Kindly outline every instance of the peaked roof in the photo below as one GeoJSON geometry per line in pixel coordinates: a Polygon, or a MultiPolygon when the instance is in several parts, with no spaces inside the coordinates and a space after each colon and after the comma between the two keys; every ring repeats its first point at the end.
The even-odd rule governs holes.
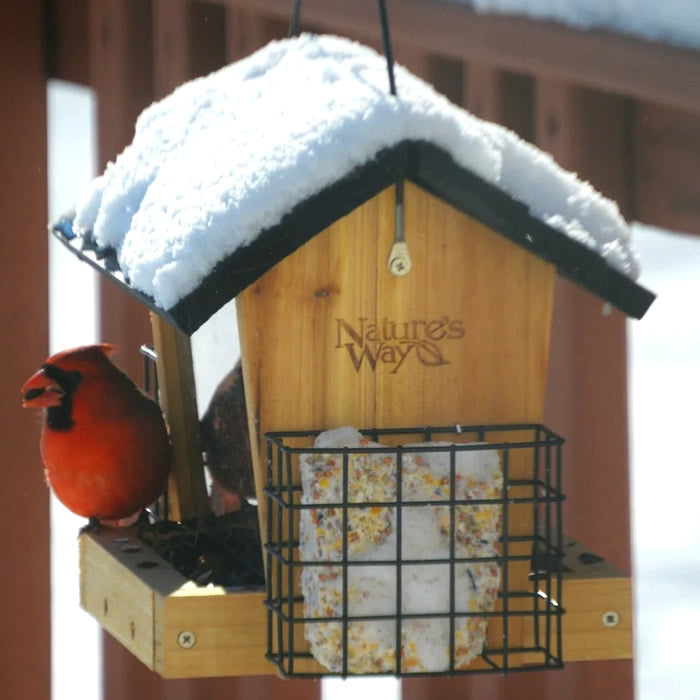
{"type": "Polygon", "coordinates": [[[137,123],[134,141],[87,190],[74,214],[59,220],[51,229],[71,250],[100,269],[186,333],[192,333],[216,311],[266,271],[326,227],[403,176],[540,257],[555,264],[559,271],[630,315],[640,318],[655,297],[632,281],[639,269],[627,226],[614,204],[556,165],[550,157],[501,127],[482,121],[455,106],[408,72],[396,66],[398,99],[388,95],[385,59],[369,49],[342,38],[303,36],[271,44],[246,59],[184,86],[143,112],[137,123]]]}

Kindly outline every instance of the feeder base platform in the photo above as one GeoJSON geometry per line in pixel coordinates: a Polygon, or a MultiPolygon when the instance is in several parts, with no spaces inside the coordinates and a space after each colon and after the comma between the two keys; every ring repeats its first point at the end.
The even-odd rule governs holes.
{"type": "MultiPolygon", "coordinates": [[[[165,678],[185,678],[276,674],[276,667],[265,659],[267,644],[267,616],[264,591],[232,591],[217,586],[197,587],[137,538],[135,528],[84,533],[80,537],[80,603],[106,630],[149,668],[165,678]]],[[[631,579],[616,571],[606,562],[569,540],[564,561],[563,602],[566,612],[563,618],[563,662],[631,658],[633,649],[631,579]]]]}
{"type": "Polygon", "coordinates": [[[219,586],[197,587],[137,538],[135,529],[86,533],[80,535],[80,603],[106,630],[149,668],[165,678],[183,678],[258,675],[270,675],[273,667],[264,659],[266,645],[266,614],[263,591],[229,591],[219,586]]]}

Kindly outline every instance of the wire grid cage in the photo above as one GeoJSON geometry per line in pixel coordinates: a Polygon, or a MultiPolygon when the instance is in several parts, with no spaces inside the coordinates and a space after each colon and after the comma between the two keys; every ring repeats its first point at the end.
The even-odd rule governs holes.
{"type": "Polygon", "coordinates": [[[561,464],[563,439],[540,424],[522,424],[364,430],[360,447],[313,447],[318,430],[266,433],[267,484],[265,494],[268,541],[265,546],[268,623],[267,657],[287,677],[349,676],[370,674],[417,675],[448,675],[562,668],[562,573],[561,464]],[[433,527],[444,545],[430,541],[423,550],[414,543],[433,527]],[[373,555],[365,544],[376,543],[373,555]]]}

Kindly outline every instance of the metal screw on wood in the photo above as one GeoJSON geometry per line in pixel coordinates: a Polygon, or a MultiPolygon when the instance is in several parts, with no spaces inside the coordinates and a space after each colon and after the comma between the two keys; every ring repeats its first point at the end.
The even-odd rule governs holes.
{"type": "Polygon", "coordinates": [[[610,628],[615,627],[619,624],[620,620],[620,614],[616,611],[612,610],[610,611],[606,611],[602,616],[602,621],[603,625],[610,628]]]}
{"type": "Polygon", "coordinates": [[[408,274],[411,268],[412,264],[408,248],[404,236],[403,205],[403,199],[404,183],[403,179],[399,179],[396,184],[396,208],[395,235],[394,242],[391,249],[387,263],[388,270],[393,275],[398,277],[408,274]]]}
{"type": "Polygon", "coordinates": [[[178,643],[181,647],[185,649],[189,649],[193,647],[196,643],[196,636],[194,632],[187,630],[185,630],[180,632],[177,639],[178,643]]]}
{"type": "Polygon", "coordinates": [[[406,251],[406,254],[393,255],[390,259],[388,265],[389,271],[395,276],[404,276],[411,270],[411,260],[406,251]]]}

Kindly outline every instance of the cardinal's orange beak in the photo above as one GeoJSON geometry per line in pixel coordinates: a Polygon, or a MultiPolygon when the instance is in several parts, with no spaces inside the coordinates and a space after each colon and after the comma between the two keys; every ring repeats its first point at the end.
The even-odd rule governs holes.
{"type": "Polygon", "coordinates": [[[60,405],[64,392],[60,387],[47,376],[42,368],[30,377],[21,389],[22,397],[22,406],[33,408],[45,408],[60,405]]]}

